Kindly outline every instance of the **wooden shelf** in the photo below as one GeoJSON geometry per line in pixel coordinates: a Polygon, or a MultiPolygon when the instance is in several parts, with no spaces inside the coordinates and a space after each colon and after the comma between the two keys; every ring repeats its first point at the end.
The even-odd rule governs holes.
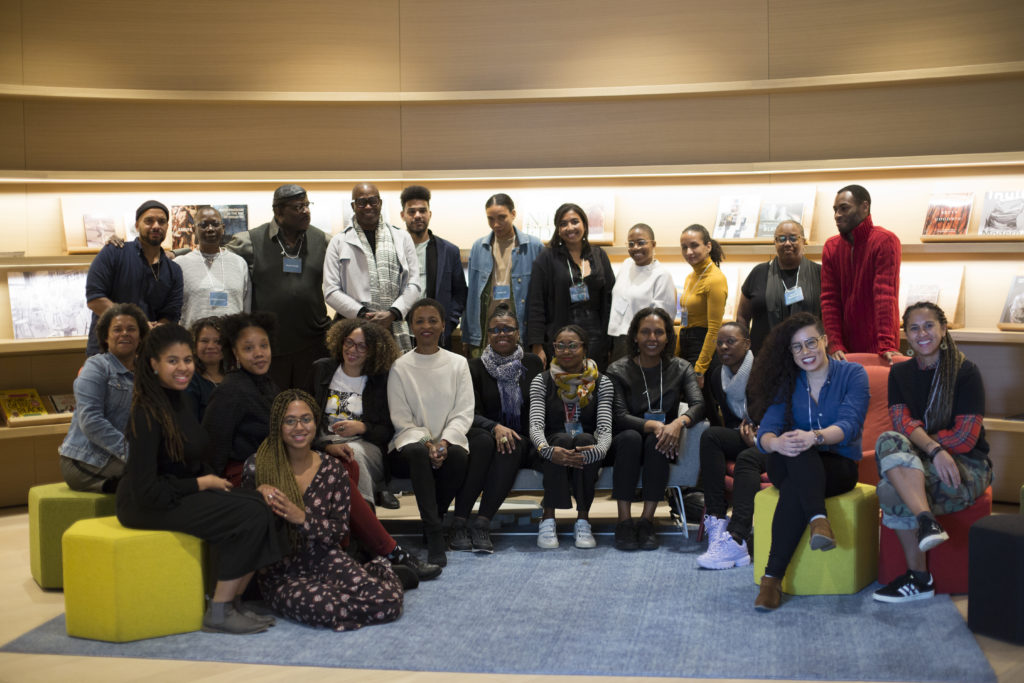
{"type": "Polygon", "coordinates": [[[984,417],[984,425],[987,430],[999,432],[1021,433],[1024,434],[1024,421],[1018,420],[1010,420],[999,418],[984,417]]]}
{"type": "Polygon", "coordinates": [[[71,337],[15,340],[7,339],[0,339],[0,355],[27,354],[81,350],[84,354],[88,338],[84,336],[71,337]]]}
{"type": "Polygon", "coordinates": [[[19,427],[12,427],[0,426],[0,440],[60,435],[66,434],[70,425],[70,421],[60,422],[60,423],[19,427]]]}
{"type": "Polygon", "coordinates": [[[1024,332],[1005,331],[994,328],[962,328],[950,330],[953,337],[957,342],[991,343],[1006,344],[1024,344],[1024,332]]]}
{"type": "Polygon", "coordinates": [[[0,258],[0,272],[28,270],[87,268],[91,263],[96,254],[86,255],[65,255],[7,258],[0,258]]]}

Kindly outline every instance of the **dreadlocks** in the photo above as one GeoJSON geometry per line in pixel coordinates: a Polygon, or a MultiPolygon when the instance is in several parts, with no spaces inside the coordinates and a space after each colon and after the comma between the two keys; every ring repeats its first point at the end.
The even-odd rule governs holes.
{"type": "Polygon", "coordinates": [[[965,357],[959,350],[948,329],[947,319],[943,310],[933,302],[921,301],[907,307],[903,315],[903,327],[906,332],[909,316],[913,311],[923,309],[931,312],[946,331],[939,348],[939,360],[932,379],[927,405],[923,419],[926,432],[931,433],[944,428],[948,425],[953,410],[953,395],[957,377],[965,357]]]}

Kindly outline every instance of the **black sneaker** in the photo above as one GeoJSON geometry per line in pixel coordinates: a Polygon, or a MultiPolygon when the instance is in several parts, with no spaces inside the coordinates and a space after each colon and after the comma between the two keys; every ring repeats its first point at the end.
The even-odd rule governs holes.
{"type": "Polygon", "coordinates": [[[416,575],[420,581],[432,580],[438,577],[442,572],[442,566],[421,561],[418,557],[400,546],[396,545],[392,553],[386,558],[391,562],[392,566],[403,565],[411,569],[416,575]]]}
{"type": "Polygon", "coordinates": [[[918,538],[918,547],[921,552],[927,552],[950,538],[947,534],[935,519],[926,517],[919,521],[918,538]]]}
{"type": "Polygon", "coordinates": [[[901,575],[885,586],[875,591],[872,597],[878,601],[893,603],[898,603],[932,598],[934,594],[934,581],[931,575],[929,574],[927,583],[920,582],[914,576],[912,572],[908,570],[905,574],[901,575]]]}
{"type": "Polygon", "coordinates": [[[638,546],[640,550],[655,550],[660,547],[653,524],[650,520],[641,518],[637,523],[636,528],[638,546]]]}
{"type": "Polygon", "coordinates": [[[469,527],[472,549],[474,552],[493,553],[494,547],[489,533],[490,527],[489,523],[477,517],[469,527]]]}
{"type": "Polygon", "coordinates": [[[624,520],[617,523],[614,533],[614,542],[615,548],[621,551],[633,551],[638,549],[637,530],[632,520],[624,520]]]}
{"type": "Polygon", "coordinates": [[[459,551],[473,551],[472,541],[469,530],[465,520],[456,519],[452,525],[449,546],[452,550],[459,551]]]}

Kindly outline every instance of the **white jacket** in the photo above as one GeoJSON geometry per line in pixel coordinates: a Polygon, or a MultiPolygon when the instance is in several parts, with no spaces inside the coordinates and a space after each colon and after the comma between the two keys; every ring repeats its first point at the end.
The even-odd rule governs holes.
{"type": "MultiPolygon", "coordinates": [[[[323,293],[327,304],[344,318],[354,318],[370,299],[369,270],[367,258],[354,227],[350,226],[332,238],[327,249],[324,266],[323,293]]],[[[407,231],[388,225],[394,242],[401,270],[401,292],[391,305],[405,315],[413,303],[422,297],[419,285],[419,263],[413,242],[407,231]]]]}

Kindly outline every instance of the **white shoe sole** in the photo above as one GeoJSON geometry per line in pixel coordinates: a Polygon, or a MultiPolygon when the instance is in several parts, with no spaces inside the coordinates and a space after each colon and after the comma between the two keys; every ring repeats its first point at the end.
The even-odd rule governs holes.
{"type": "Polygon", "coordinates": [[[588,539],[584,539],[576,538],[574,543],[576,548],[583,549],[591,549],[596,547],[596,541],[592,537],[588,539]]]}
{"type": "Polygon", "coordinates": [[[705,569],[714,570],[719,570],[747,566],[751,564],[751,559],[749,556],[733,561],[722,561],[704,560],[700,555],[697,560],[699,566],[705,569]]]}
{"type": "Polygon", "coordinates": [[[919,544],[919,550],[922,552],[927,552],[949,539],[948,533],[944,532],[942,534],[934,535],[924,538],[919,544]]]}
{"type": "Polygon", "coordinates": [[[934,597],[934,590],[930,591],[908,596],[890,596],[875,594],[873,594],[873,599],[877,601],[889,603],[898,603],[929,599],[934,597]]]}
{"type": "Polygon", "coordinates": [[[557,538],[551,539],[539,536],[537,540],[537,546],[542,549],[556,549],[560,546],[557,538]]]}

